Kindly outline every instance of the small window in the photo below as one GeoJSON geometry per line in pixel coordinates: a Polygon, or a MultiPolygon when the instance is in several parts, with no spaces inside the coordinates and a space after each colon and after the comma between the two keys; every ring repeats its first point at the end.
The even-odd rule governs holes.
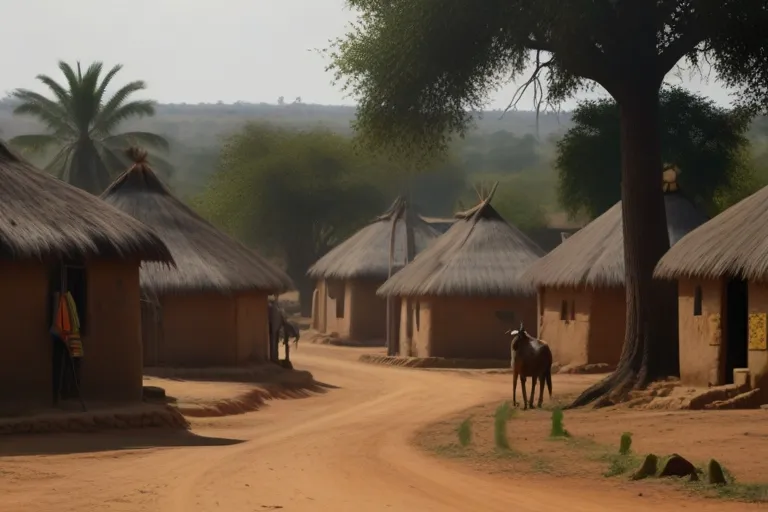
{"type": "Polygon", "coordinates": [[[420,327],[420,302],[416,300],[414,308],[414,315],[416,331],[419,331],[420,327]]]}
{"type": "Polygon", "coordinates": [[[702,303],[703,299],[702,294],[702,289],[700,285],[696,285],[694,295],[693,316],[702,316],[702,303]]]}
{"type": "Polygon", "coordinates": [[[562,300],[561,305],[560,319],[564,321],[566,321],[569,319],[568,314],[568,303],[566,300],[562,300]]]}
{"type": "Polygon", "coordinates": [[[336,311],[336,318],[339,319],[344,318],[345,302],[345,291],[347,291],[343,288],[337,292],[335,301],[336,311]]]}
{"type": "Polygon", "coordinates": [[[575,321],[575,300],[572,300],[570,306],[570,319],[571,321],[575,321]]]}

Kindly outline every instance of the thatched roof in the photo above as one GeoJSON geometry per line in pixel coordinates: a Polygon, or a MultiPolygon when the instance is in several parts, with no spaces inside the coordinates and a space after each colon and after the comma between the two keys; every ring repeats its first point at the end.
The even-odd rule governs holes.
{"type": "Polygon", "coordinates": [[[136,163],[113,182],[101,197],[112,205],[151,226],[171,251],[177,267],[171,271],[154,264],[143,264],[141,271],[141,288],[157,293],[180,293],[194,291],[212,291],[224,293],[251,290],[261,290],[271,293],[278,293],[294,287],[291,280],[283,271],[258,254],[222,232],[200,216],[173,195],[152,170],[146,160],[146,152],[134,149],[130,154],[136,163]]]}
{"type": "Polygon", "coordinates": [[[765,187],[715,217],[686,235],[662,257],[655,270],[655,277],[671,279],[686,277],[708,278],[739,277],[752,281],[768,282],[768,187],[765,187]]]}
{"type": "MultiPolygon", "coordinates": [[[[625,277],[624,264],[624,248],[621,203],[620,201],[605,213],[586,226],[569,237],[544,257],[531,266],[526,273],[525,277],[538,287],[590,287],[594,288],[623,286],[625,277]]],[[[675,244],[687,233],[706,221],[707,217],[679,192],[675,190],[664,194],[668,233],[671,246],[675,244]]]]}
{"type": "Polygon", "coordinates": [[[458,219],[450,229],[411,263],[381,286],[377,293],[382,296],[469,296],[480,297],[529,295],[535,293],[535,289],[519,278],[526,268],[544,254],[542,249],[517,228],[507,223],[487,200],[474,208],[457,215],[458,219]]]}
{"type": "Polygon", "coordinates": [[[322,257],[309,269],[308,275],[315,279],[372,279],[385,280],[388,276],[392,220],[399,214],[395,229],[395,241],[393,271],[397,271],[406,264],[406,242],[405,215],[409,216],[409,222],[412,226],[414,238],[414,255],[426,249],[440,234],[412,210],[404,199],[399,196],[387,211],[322,257]]]}
{"type": "Polygon", "coordinates": [[[98,198],[38,170],[12,151],[0,140],[0,253],[0,259],[41,259],[45,258],[78,259],[93,257],[114,258],[138,258],[145,261],[172,263],[172,259],[167,247],[149,227],[108,205],[98,198]]]}

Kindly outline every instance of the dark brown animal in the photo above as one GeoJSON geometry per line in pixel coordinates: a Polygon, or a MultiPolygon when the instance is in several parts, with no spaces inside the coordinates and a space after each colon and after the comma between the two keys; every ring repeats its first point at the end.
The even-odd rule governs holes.
{"type": "Polygon", "coordinates": [[[521,324],[520,329],[507,332],[512,336],[511,351],[511,364],[513,371],[513,405],[518,406],[516,395],[518,378],[520,378],[524,405],[524,410],[529,407],[534,408],[534,399],[537,379],[540,391],[538,402],[538,407],[542,407],[545,382],[551,399],[552,395],[551,369],[553,361],[551,350],[548,344],[529,335],[521,324]],[[529,376],[532,380],[530,402],[526,392],[526,380],[529,376]]]}

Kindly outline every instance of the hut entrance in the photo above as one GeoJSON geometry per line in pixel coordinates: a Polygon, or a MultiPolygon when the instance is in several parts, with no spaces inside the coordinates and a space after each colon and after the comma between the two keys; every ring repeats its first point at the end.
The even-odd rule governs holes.
{"type": "MultiPolygon", "coordinates": [[[[62,264],[55,266],[49,277],[49,288],[51,300],[51,325],[59,309],[58,299],[61,294],[69,292],[73,300],[79,323],[79,330],[77,334],[81,337],[85,335],[87,330],[87,290],[86,269],[83,265],[62,264]]],[[[83,354],[73,345],[73,350],[59,337],[52,334],[52,396],[54,405],[61,400],[78,399],[82,400],[80,393],[80,365],[83,354]]]]}
{"type": "Polygon", "coordinates": [[[742,279],[732,279],[727,282],[726,293],[725,352],[724,356],[725,364],[725,374],[724,382],[731,385],[734,381],[733,372],[734,368],[746,368],[748,364],[748,283],[742,279]]]}

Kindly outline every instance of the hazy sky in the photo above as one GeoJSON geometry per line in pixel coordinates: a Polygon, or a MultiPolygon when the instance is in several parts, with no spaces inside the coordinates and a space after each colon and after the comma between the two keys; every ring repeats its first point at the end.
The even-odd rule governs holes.
{"type": "MultiPolygon", "coordinates": [[[[218,0],[209,2],[189,0],[0,0],[0,10],[6,19],[0,34],[0,43],[5,55],[0,76],[0,94],[18,87],[40,89],[34,78],[39,72],[58,76],[57,60],[88,62],[101,59],[106,66],[123,63],[122,80],[144,79],[149,85],[148,96],[163,102],[275,102],[280,95],[290,100],[300,95],[305,103],[352,104],[354,99],[344,97],[325,69],[327,62],[311,49],[325,47],[330,39],[343,35],[354,14],[346,8],[344,0],[218,0]]],[[[684,84],[726,106],[730,101],[728,93],[718,83],[697,81],[684,84]]],[[[511,85],[494,95],[491,107],[505,107],[516,87],[511,85]]],[[[529,98],[519,106],[528,109],[531,103],[529,98]]]]}

